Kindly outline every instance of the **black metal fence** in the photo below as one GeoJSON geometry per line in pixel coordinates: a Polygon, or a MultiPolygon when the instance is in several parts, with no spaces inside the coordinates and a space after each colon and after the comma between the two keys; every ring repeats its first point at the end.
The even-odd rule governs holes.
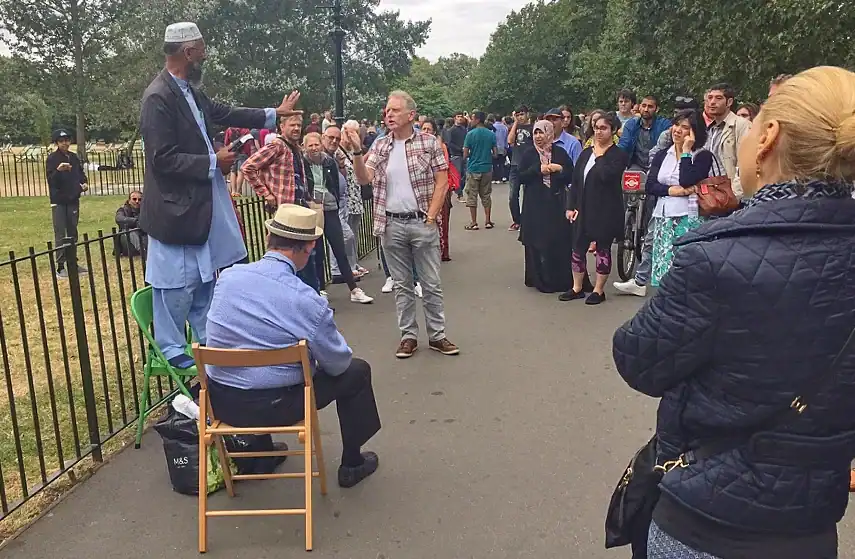
{"type": "MultiPolygon", "coordinates": [[[[90,188],[85,195],[101,195],[126,194],[142,186],[145,161],[143,150],[139,147],[129,150],[125,148],[112,148],[102,149],[95,147],[89,149],[86,155],[87,160],[84,165],[90,188]]],[[[41,146],[30,146],[16,151],[5,151],[0,154],[0,196],[6,197],[19,196],[48,196],[46,173],[46,159],[51,150],[41,146]]]]}
{"type": "MultiPolygon", "coordinates": [[[[102,462],[105,444],[137,420],[146,345],[129,310],[130,294],[144,286],[145,262],[139,255],[123,256],[123,249],[131,245],[130,236],[136,232],[118,232],[114,229],[110,234],[84,235],[78,243],[55,247],[48,243],[45,250],[30,249],[23,255],[10,252],[8,260],[0,262],[0,360],[3,376],[0,392],[0,521],[86,459],[102,462]],[[60,253],[67,260],[68,279],[56,277],[60,253]]],[[[251,261],[259,259],[265,252],[266,236],[263,200],[256,198],[238,201],[235,205],[251,261]]],[[[367,202],[358,244],[360,258],[376,248],[376,240],[371,234],[371,203],[367,202]]],[[[152,408],[167,399],[176,387],[158,377],[152,386],[152,408]]]]}

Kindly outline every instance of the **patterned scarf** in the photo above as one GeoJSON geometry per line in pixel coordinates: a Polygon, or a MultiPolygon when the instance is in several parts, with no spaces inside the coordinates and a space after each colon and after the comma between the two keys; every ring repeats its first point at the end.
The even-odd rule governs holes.
{"type": "Polygon", "coordinates": [[[853,192],[853,184],[844,182],[828,182],[817,180],[804,183],[792,181],[764,186],[751,198],[746,202],[746,206],[750,207],[760,203],[772,201],[796,199],[840,198],[851,197],[853,192]]]}
{"type": "MultiPolygon", "coordinates": [[[[532,134],[537,130],[541,130],[547,138],[554,139],[554,127],[552,123],[546,120],[540,120],[535,123],[533,127],[532,134]]],[[[535,147],[540,157],[541,165],[547,165],[551,164],[552,148],[552,141],[550,141],[544,149],[539,148],[536,142],[534,142],[535,147]]],[[[544,183],[547,187],[551,186],[551,175],[547,174],[542,177],[544,183]]]]}

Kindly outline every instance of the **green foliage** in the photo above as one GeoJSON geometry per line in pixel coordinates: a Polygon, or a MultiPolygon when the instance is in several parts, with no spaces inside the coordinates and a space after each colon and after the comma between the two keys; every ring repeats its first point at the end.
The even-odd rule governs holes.
{"type": "Polygon", "coordinates": [[[52,119],[52,113],[41,97],[33,93],[18,93],[11,91],[0,95],[0,141],[22,144],[48,144],[50,140],[52,119]]]}
{"type": "Polygon", "coordinates": [[[511,14],[497,29],[465,92],[465,106],[481,106],[495,112],[509,112],[522,103],[541,110],[565,102],[577,108],[614,108],[616,90],[627,86],[642,94],[651,92],[666,100],[681,92],[701,97],[709,85],[725,80],[737,89],[739,101],[762,101],[766,96],[769,79],[780,73],[794,73],[824,63],[848,67],[855,65],[855,51],[852,47],[855,12],[844,3],[830,0],[746,0],[740,3],[702,2],[695,0],[612,0],[594,3],[578,0],[538,0],[511,14]]]}
{"type": "Polygon", "coordinates": [[[478,65],[477,59],[459,53],[455,53],[447,57],[440,57],[435,64],[424,58],[417,57],[413,59],[409,75],[395,83],[395,88],[404,90],[411,94],[416,102],[420,114],[438,118],[445,118],[452,115],[455,110],[467,110],[469,96],[467,90],[478,65]]]}

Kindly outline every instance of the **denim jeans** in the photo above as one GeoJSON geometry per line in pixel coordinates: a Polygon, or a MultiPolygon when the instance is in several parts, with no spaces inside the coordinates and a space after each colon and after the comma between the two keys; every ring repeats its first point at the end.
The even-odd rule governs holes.
{"type": "MultiPolygon", "coordinates": [[[[379,251],[381,263],[384,273],[385,278],[390,278],[391,276],[385,254],[381,244],[378,248],[379,251]]],[[[417,284],[419,280],[417,271],[414,266],[413,271],[413,275],[414,283],[417,284]]]]}
{"type": "Polygon", "coordinates": [[[519,169],[517,165],[511,165],[509,173],[509,202],[511,215],[514,223],[519,225],[521,221],[520,190],[521,186],[519,176],[519,169]]]}
{"type": "Polygon", "coordinates": [[[414,272],[418,272],[419,282],[422,287],[426,328],[431,341],[437,341],[445,338],[445,323],[442,288],[440,278],[440,260],[439,230],[436,224],[428,224],[419,219],[404,220],[390,217],[384,233],[381,237],[381,242],[393,281],[398,323],[402,339],[418,339],[419,329],[416,317],[416,298],[414,290],[414,272]]]}
{"type": "Polygon", "coordinates": [[[635,273],[635,281],[638,286],[646,286],[650,280],[652,268],[652,260],[654,233],[653,219],[652,216],[648,222],[647,231],[643,243],[641,259],[635,273]]]}

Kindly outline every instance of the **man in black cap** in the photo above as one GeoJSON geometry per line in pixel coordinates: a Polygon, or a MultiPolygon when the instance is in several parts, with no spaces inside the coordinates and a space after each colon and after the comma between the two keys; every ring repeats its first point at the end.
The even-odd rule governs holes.
{"type": "Polygon", "coordinates": [[[443,140],[447,147],[449,155],[449,163],[457,169],[460,176],[460,184],[458,192],[458,200],[463,202],[463,195],[465,184],[465,160],[463,154],[463,149],[465,140],[468,130],[465,117],[462,111],[457,111],[454,116],[454,126],[448,129],[443,131],[443,140]]]}
{"type": "MultiPolygon", "coordinates": [[[[78,237],[79,201],[81,194],[88,189],[87,178],[77,155],[70,151],[71,135],[65,130],[60,129],[53,133],[52,138],[58,149],[48,156],[46,162],[46,175],[48,183],[56,248],[62,246],[65,238],[70,237],[75,243],[78,237]]],[[[58,278],[67,278],[68,274],[65,265],[65,251],[58,251],[56,258],[56,272],[58,278]]],[[[84,266],[78,266],[79,273],[89,272],[84,266]]]]}

